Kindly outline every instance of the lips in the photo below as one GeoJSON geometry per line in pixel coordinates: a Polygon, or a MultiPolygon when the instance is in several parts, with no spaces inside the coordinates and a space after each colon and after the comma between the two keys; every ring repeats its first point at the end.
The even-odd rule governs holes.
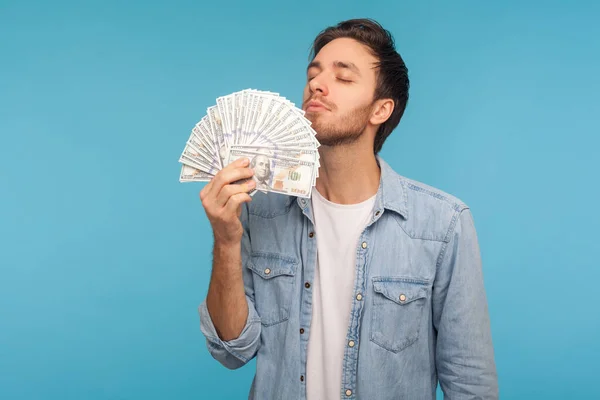
{"type": "Polygon", "coordinates": [[[310,100],[307,104],[305,112],[317,111],[321,111],[330,110],[323,104],[315,100],[310,100]]]}
{"type": "Polygon", "coordinates": [[[307,112],[326,111],[327,109],[325,107],[317,105],[310,105],[306,108],[306,112],[307,112]]]}

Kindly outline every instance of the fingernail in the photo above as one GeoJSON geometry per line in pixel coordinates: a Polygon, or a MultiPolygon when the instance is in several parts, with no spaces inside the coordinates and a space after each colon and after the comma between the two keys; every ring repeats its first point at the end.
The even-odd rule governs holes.
{"type": "Polygon", "coordinates": [[[249,161],[249,159],[247,158],[243,158],[241,162],[241,165],[244,166],[248,165],[249,161]]]}
{"type": "Polygon", "coordinates": [[[248,183],[248,187],[250,188],[254,188],[256,184],[254,180],[250,180],[248,183]]]}

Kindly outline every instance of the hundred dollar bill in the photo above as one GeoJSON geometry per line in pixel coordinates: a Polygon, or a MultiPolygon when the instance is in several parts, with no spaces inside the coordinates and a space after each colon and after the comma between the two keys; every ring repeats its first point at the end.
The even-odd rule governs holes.
{"type": "Polygon", "coordinates": [[[252,91],[248,94],[247,101],[247,107],[245,113],[244,122],[242,130],[244,133],[241,143],[247,143],[252,133],[251,129],[256,113],[256,109],[259,96],[256,91],[252,91]]]}
{"type": "Polygon", "coordinates": [[[221,170],[221,166],[219,162],[212,152],[211,149],[206,146],[205,142],[200,139],[197,134],[193,132],[186,144],[186,148],[189,147],[198,153],[206,163],[207,165],[211,165],[221,170]]]}
{"type": "Polygon", "coordinates": [[[282,147],[278,146],[262,147],[247,145],[235,145],[231,147],[230,151],[237,150],[253,157],[257,155],[262,155],[266,156],[270,159],[278,159],[289,160],[293,159],[306,161],[308,162],[315,163],[315,171],[312,184],[314,186],[319,175],[319,170],[320,164],[318,151],[315,149],[311,149],[292,147],[282,147]]]}
{"type": "Polygon", "coordinates": [[[202,118],[202,120],[195,126],[199,129],[194,132],[198,137],[205,145],[210,152],[211,155],[215,156],[215,159],[217,159],[217,148],[216,144],[217,142],[212,130],[210,123],[209,116],[207,115],[202,118]]]}
{"type": "Polygon", "coordinates": [[[213,177],[213,175],[207,173],[184,164],[181,169],[180,176],[180,182],[206,182],[210,181],[213,177]]]}
{"type": "Polygon", "coordinates": [[[284,158],[271,158],[267,155],[237,150],[229,150],[228,163],[233,162],[240,158],[245,157],[250,160],[250,167],[254,170],[254,174],[252,178],[256,181],[256,190],[276,193],[307,198],[311,198],[310,197],[317,165],[313,162],[296,159],[284,158]]]}
{"type": "Polygon", "coordinates": [[[286,114],[286,118],[274,127],[266,136],[271,140],[277,142],[283,141],[289,136],[291,131],[300,128],[304,128],[310,131],[313,135],[317,134],[311,126],[313,123],[306,119],[298,117],[297,110],[292,110],[286,114]]]}
{"type": "Polygon", "coordinates": [[[320,166],[318,149],[286,146],[264,146],[242,145],[233,145],[230,150],[236,150],[244,152],[258,153],[268,155],[273,158],[290,158],[301,159],[307,161],[315,162],[317,166],[320,166]]]}
{"type": "Polygon", "coordinates": [[[223,132],[227,130],[228,130],[228,117],[226,111],[225,97],[220,97],[216,99],[216,106],[221,122],[222,129],[220,130],[223,132]]]}
{"type": "Polygon", "coordinates": [[[249,89],[242,92],[240,112],[238,130],[238,135],[236,143],[237,144],[243,143],[246,138],[247,132],[245,129],[246,127],[246,120],[249,114],[248,110],[249,110],[252,93],[253,92],[249,89]]]}
{"type": "Polygon", "coordinates": [[[240,130],[239,128],[241,119],[241,115],[244,110],[242,107],[242,100],[244,95],[246,91],[242,91],[234,94],[232,101],[232,126],[231,145],[238,143],[240,139],[240,130]]]}
{"type": "Polygon", "coordinates": [[[308,120],[304,118],[305,112],[295,107],[295,105],[285,98],[281,100],[286,105],[283,109],[276,117],[269,126],[265,128],[261,135],[268,137],[274,140],[279,140],[279,138],[286,134],[286,132],[296,127],[300,124],[304,124],[310,127],[313,124],[308,120]]]}
{"type": "Polygon", "coordinates": [[[222,167],[226,166],[225,165],[225,158],[227,151],[227,146],[224,139],[223,130],[223,120],[217,106],[212,106],[207,109],[207,113],[209,118],[209,121],[213,135],[216,139],[215,147],[216,147],[218,156],[222,167]]]}
{"type": "Polygon", "coordinates": [[[285,112],[286,104],[283,99],[267,96],[267,105],[262,111],[259,124],[255,127],[256,133],[262,136],[264,133],[268,131],[272,124],[279,120],[279,117],[285,112]]]}
{"type": "Polygon", "coordinates": [[[214,166],[206,163],[201,153],[197,150],[188,145],[187,145],[184,150],[178,162],[180,162],[201,170],[212,175],[216,175],[220,168],[214,166]]]}
{"type": "Polygon", "coordinates": [[[223,131],[224,135],[225,143],[229,146],[233,144],[234,140],[233,136],[235,123],[234,119],[235,113],[235,105],[234,100],[236,95],[235,93],[224,97],[225,103],[225,110],[226,120],[228,121],[228,125],[225,126],[228,128],[223,131]]]}
{"type": "Polygon", "coordinates": [[[234,94],[228,95],[217,98],[217,107],[222,123],[222,130],[221,130],[224,143],[228,146],[234,141],[232,137],[233,133],[233,112],[234,104],[233,100],[234,94]]]}
{"type": "Polygon", "coordinates": [[[315,137],[316,132],[310,127],[304,124],[298,127],[286,132],[286,135],[278,140],[262,136],[258,136],[252,145],[298,145],[311,144],[318,147],[318,142],[315,137]]]}

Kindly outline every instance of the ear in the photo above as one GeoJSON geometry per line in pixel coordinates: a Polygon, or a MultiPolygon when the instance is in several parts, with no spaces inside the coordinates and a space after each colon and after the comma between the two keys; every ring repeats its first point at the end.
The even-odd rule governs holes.
{"type": "Polygon", "coordinates": [[[395,105],[393,100],[388,98],[389,99],[380,99],[375,102],[370,120],[370,123],[374,125],[378,125],[382,124],[388,120],[392,113],[394,109],[394,105],[395,105]]]}

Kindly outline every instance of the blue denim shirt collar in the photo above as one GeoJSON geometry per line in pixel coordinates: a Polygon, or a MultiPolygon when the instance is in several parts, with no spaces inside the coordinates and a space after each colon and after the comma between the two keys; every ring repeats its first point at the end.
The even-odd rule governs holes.
{"type": "Polygon", "coordinates": [[[380,184],[376,200],[376,209],[384,208],[395,212],[401,215],[403,218],[408,219],[408,199],[405,180],[392,170],[392,169],[381,157],[377,156],[377,160],[381,170],[380,184]]]}

